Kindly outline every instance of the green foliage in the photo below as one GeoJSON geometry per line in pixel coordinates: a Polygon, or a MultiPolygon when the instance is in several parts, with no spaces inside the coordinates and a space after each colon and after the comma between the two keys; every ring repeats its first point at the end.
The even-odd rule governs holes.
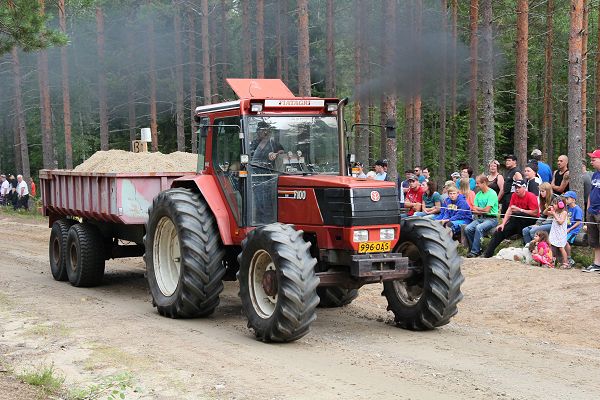
{"type": "Polygon", "coordinates": [[[130,390],[139,391],[133,387],[133,379],[130,373],[126,372],[108,376],[102,379],[100,383],[91,385],[85,388],[77,388],[70,390],[67,399],[70,400],[92,400],[97,399],[118,400],[125,399],[128,391],[130,390]]]}
{"type": "Polygon", "coordinates": [[[33,0],[3,0],[0,4],[0,55],[10,51],[15,46],[27,51],[34,51],[52,46],[67,44],[67,38],[61,33],[47,28],[46,24],[48,20],[48,16],[41,13],[40,2],[33,0]]]}
{"type": "Polygon", "coordinates": [[[40,387],[46,394],[55,394],[59,392],[64,382],[64,377],[57,373],[54,368],[54,364],[50,365],[40,365],[39,367],[26,371],[23,373],[18,375],[19,379],[23,382],[31,385],[40,387]]]}

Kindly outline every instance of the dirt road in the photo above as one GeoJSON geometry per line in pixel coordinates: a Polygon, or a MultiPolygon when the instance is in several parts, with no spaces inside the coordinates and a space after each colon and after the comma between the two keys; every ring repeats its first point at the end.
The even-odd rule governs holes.
{"type": "MultiPolygon", "coordinates": [[[[393,327],[379,286],[364,287],[356,301],[343,309],[320,309],[310,334],[297,342],[281,345],[257,343],[242,317],[237,283],[227,282],[219,307],[211,319],[171,320],[159,316],[151,305],[141,258],[108,261],[104,286],[84,290],[53,280],[49,270],[47,244],[50,232],[44,222],[0,216],[0,234],[4,245],[0,257],[0,355],[16,371],[50,365],[66,377],[65,385],[71,389],[89,387],[127,376],[127,383],[120,390],[133,399],[333,399],[600,399],[600,274],[541,269],[507,261],[487,260],[464,260],[464,298],[457,315],[449,325],[431,332],[410,332],[393,327]]],[[[0,388],[0,399],[11,395],[0,388]]]]}

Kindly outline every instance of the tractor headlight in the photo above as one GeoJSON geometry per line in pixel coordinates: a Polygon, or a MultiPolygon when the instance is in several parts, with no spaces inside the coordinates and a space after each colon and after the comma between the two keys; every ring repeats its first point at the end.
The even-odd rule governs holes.
{"type": "Polygon", "coordinates": [[[389,241],[393,240],[394,238],[394,229],[392,228],[384,228],[380,229],[380,240],[389,241]]]}
{"type": "Polygon", "coordinates": [[[368,230],[357,230],[353,232],[353,241],[356,242],[364,242],[368,241],[368,230]]]}

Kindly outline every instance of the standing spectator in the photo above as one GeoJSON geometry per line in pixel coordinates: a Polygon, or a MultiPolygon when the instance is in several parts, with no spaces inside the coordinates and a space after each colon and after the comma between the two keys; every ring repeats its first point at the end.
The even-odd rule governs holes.
{"type": "Polygon", "coordinates": [[[588,200],[591,189],[591,182],[592,172],[588,172],[585,165],[586,164],[582,165],[583,178],[584,202],[584,215],[587,215],[587,212],[588,200]]]}
{"type": "Polygon", "coordinates": [[[498,195],[503,190],[504,184],[504,177],[499,173],[499,169],[500,163],[496,160],[491,160],[488,165],[488,187],[494,191],[498,195]]]}
{"type": "Polygon", "coordinates": [[[567,243],[567,213],[565,209],[565,205],[561,197],[556,197],[550,209],[549,214],[553,216],[553,219],[549,237],[550,244],[558,249],[561,255],[562,263],[561,268],[565,269],[572,268],[568,262],[568,259],[565,247],[567,243]]]}
{"type": "Polygon", "coordinates": [[[557,161],[558,169],[554,172],[552,182],[552,187],[554,194],[561,195],[569,190],[569,181],[568,158],[566,155],[559,156],[557,161]]]}
{"type": "Polygon", "coordinates": [[[17,200],[14,206],[14,211],[20,208],[24,208],[29,211],[28,200],[29,202],[29,192],[27,184],[23,179],[23,175],[18,175],[17,178],[17,200]]]}
{"type": "Polygon", "coordinates": [[[539,193],[538,200],[540,212],[540,218],[537,220],[535,225],[525,227],[522,231],[524,244],[527,245],[533,238],[536,233],[540,231],[550,232],[552,217],[548,213],[552,203],[553,194],[552,192],[551,183],[545,182],[539,186],[539,193]]]}
{"type": "MultiPolygon", "coordinates": [[[[476,183],[474,178],[472,177],[473,173],[473,169],[470,166],[466,165],[461,169],[460,175],[460,179],[468,179],[469,185],[470,190],[474,191],[476,187],[476,183]]],[[[457,181],[457,188],[461,189],[460,188],[460,183],[461,182],[457,181]]]]}
{"type": "Polygon", "coordinates": [[[409,184],[409,189],[406,194],[405,197],[404,207],[408,209],[406,216],[412,216],[416,212],[422,211],[421,210],[423,199],[423,194],[424,192],[418,181],[418,179],[415,174],[411,174],[408,178],[409,184]]]}
{"type": "Polygon", "coordinates": [[[575,263],[571,256],[571,248],[570,244],[574,243],[576,237],[580,230],[581,230],[583,218],[583,210],[576,204],[577,194],[573,191],[568,191],[562,195],[565,199],[567,214],[567,240],[565,248],[568,258],[568,263],[572,267],[575,263]]]}
{"type": "Polygon", "coordinates": [[[424,192],[422,198],[422,211],[416,213],[413,215],[422,217],[433,218],[440,213],[441,207],[441,197],[437,190],[437,184],[433,181],[426,181],[423,183],[424,187],[424,192]]]}
{"type": "Polygon", "coordinates": [[[499,193],[498,194],[499,202],[502,207],[501,213],[506,213],[510,204],[511,198],[516,188],[513,185],[513,181],[518,180],[522,180],[521,171],[517,167],[517,157],[511,154],[506,156],[505,159],[506,172],[504,176],[504,184],[499,193]]]}
{"type": "Polygon", "coordinates": [[[552,171],[549,165],[545,163],[541,160],[542,156],[542,152],[538,149],[534,149],[531,153],[531,155],[536,162],[537,160],[538,169],[538,173],[543,183],[544,182],[552,182],[552,171]]]}
{"type": "Polygon", "coordinates": [[[472,220],[472,214],[470,208],[463,195],[459,194],[457,188],[453,187],[448,189],[448,198],[444,203],[442,212],[434,219],[439,221],[442,225],[451,229],[453,236],[459,235],[461,230],[460,226],[462,225],[469,224],[472,220]]]}
{"type": "Polygon", "coordinates": [[[468,240],[470,247],[470,251],[467,256],[469,258],[480,256],[481,250],[481,238],[487,234],[491,229],[497,226],[498,220],[498,200],[497,195],[488,185],[488,178],[484,175],[477,176],[477,184],[479,191],[475,197],[472,212],[474,216],[473,220],[465,229],[465,234],[468,240]]]}
{"type": "Polygon", "coordinates": [[[539,184],[537,180],[537,165],[532,162],[525,167],[524,172],[524,176],[525,178],[527,191],[532,192],[535,196],[539,196],[539,184]]]}
{"type": "Polygon", "coordinates": [[[403,204],[404,202],[406,192],[409,190],[409,184],[408,177],[413,174],[412,170],[408,169],[406,170],[405,171],[405,179],[401,181],[401,179],[399,175],[397,179],[398,193],[400,203],[403,204]]]}
{"type": "Polygon", "coordinates": [[[413,171],[417,178],[420,184],[421,183],[427,178],[422,174],[422,170],[421,166],[415,166],[413,171]]]}
{"type": "Polygon", "coordinates": [[[387,163],[383,160],[377,160],[375,163],[375,174],[376,172],[375,180],[383,181],[387,181],[388,179],[387,173],[385,172],[385,168],[387,168],[387,163]]]}
{"type": "Polygon", "coordinates": [[[504,239],[516,234],[521,234],[523,229],[527,226],[531,225],[535,222],[531,217],[539,217],[539,209],[537,197],[526,190],[526,184],[524,180],[515,180],[513,184],[515,187],[515,193],[512,197],[501,224],[497,226],[496,231],[493,235],[489,244],[484,253],[484,258],[489,258],[493,255],[496,248],[504,239]]]}
{"type": "Polygon", "coordinates": [[[0,205],[4,205],[8,204],[9,197],[10,191],[10,184],[7,179],[6,175],[2,174],[1,176],[0,174],[0,205]]]}
{"type": "Polygon", "coordinates": [[[594,170],[591,181],[591,189],[588,201],[587,220],[590,224],[588,226],[588,238],[589,244],[594,250],[594,260],[592,264],[581,271],[586,272],[600,272],[600,245],[599,234],[600,214],[600,149],[597,149],[593,152],[588,154],[591,158],[591,163],[594,170]]]}
{"type": "Polygon", "coordinates": [[[461,178],[459,181],[459,193],[466,197],[465,198],[470,207],[472,208],[474,204],[475,193],[474,191],[470,189],[470,183],[469,179],[465,178],[461,178]]]}
{"type": "Polygon", "coordinates": [[[30,193],[30,196],[35,198],[37,194],[37,192],[36,185],[32,177],[29,177],[28,181],[30,193]]]}

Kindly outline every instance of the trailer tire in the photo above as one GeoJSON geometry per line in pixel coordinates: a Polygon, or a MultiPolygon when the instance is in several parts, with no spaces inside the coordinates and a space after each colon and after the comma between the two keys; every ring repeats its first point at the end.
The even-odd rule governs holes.
{"type": "Polygon", "coordinates": [[[319,307],[324,308],[333,308],[342,307],[347,305],[351,303],[358,295],[358,289],[350,289],[339,287],[317,287],[317,293],[320,299],[319,307]]]}
{"type": "Polygon", "coordinates": [[[66,263],[68,279],[73,286],[80,287],[91,287],[99,285],[102,281],[105,267],[105,261],[104,240],[101,233],[97,227],[88,223],[76,224],[71,226],[68,233],[67,244],[66,263]]]}
{"type": "Polygon", "coordinates": [[[203,198],[189,189],[178,188],[161,192],[154,200],[149,212],[149,219],[146,226],[145,247],[145,259],[147,270],[147,277],[154,304],[160,315],[172,318],[190,318],[207,316],[213,313],[220,301],[219,296],[223,289],[222,279],[225,272],[222,262],[225,252],[221,241],[217,224],[212,212],[203,198]]]}
{"type": "Polygon", "coordinates": [[[309,332],[311,323],[316,319],[315,310],[320,301],[316,291],[319,281],[315,273],[316,260],[309,253],[310,244],[303,239],[303,232],[295,230],[291,226],[277,223],[259,227],[250,232],[242,244],[242,251],[238,257],[240,268],[238,276],[242,307],[248,319],[248,327],[254,330],[257,339],[266,342],[289,342],[299,339],[309,332]]]}
{"type": "Polygon", "coordinates": [[[417,268],[418,273],[404,281],[400,280],[384,282],[384,289],[382,294],[388,299],[388,310],[393,312],[397,326],[411,330],[428,330],[447,324],[457,312],[457,305],[463,297],[460,287],[464,280],[460,267],[461,259],[457,251],[457,244],[438,223],[426,219],[416,218],[404,220],[401,227],[401,236],[400,241],[394,251],[399,252],[410,259],[412,267],[417,268]]]}
{"type": "Polygon", "coordinates": [[[66,260],[68,234],[70,227],[78,222],[76,220],[65,218],[53,222],[49,243],[49,255],[50,267],[53,278],[58,281],[67,281],[68,279],[66,260]]]}

